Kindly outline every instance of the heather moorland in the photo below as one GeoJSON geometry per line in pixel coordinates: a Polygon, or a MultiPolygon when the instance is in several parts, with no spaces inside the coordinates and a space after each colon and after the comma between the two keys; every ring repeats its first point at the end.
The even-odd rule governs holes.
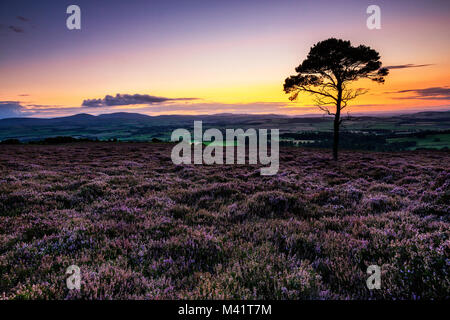
{"type": "Polygon", "coordinates": [[[301,299],[444,299],[449,297],[450,242],[449,237],[450,155],[448,151],[411,151],[386,153],[343,151],[339,163],[332,162],[329,150],[282,147],[280,151],[280,170],[276,176],[261,176],[257,165],[174,165],[170,159],[171,143],[107,143],[93,142],[58,145],[0,145],[0,298],[7,299],[301,299]],[[79,265],[82,273],[81,290],[67,290],[65,269],[72,264],[79,265]],[[366,268],[374,264],[382,266],[381,290],[368,290],[366,268]]]}

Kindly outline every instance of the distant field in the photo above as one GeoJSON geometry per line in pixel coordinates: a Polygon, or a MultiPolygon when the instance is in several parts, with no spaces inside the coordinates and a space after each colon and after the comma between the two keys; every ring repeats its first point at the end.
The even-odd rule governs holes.
{"type": "Polygon", "coordinates": [[[410,150],[414,150],[419,148],[438,149],[446,148],[450,148],[450,134],[433,134],[427,136],[423,138],[414,137],[392,138],[388,139],[388,142],[392,143],[393,142],[404,142],[411,141],[416,142],[416,146],[407,148],[410,150]]]}
{"type": "MultiPolygon", "coordinates": [[[[290,117],[274,115],[234,115],[230,114],[189,116],[166,116],[150,117],[145,115],[128,113],[117,113],[96,116],[81,114],[68,117],[49,119],[18,118],[0,120],[0,141],[8,139],[18,139],[24,142],[43,139],[48,137],[65,136],[103,140],[116,139],[120,141],[149,141],[155,137],[166,141],[170,139],[172,131],[178,128],[192,129],[195,120],[202,120],[204,129],[211,128],[225,129],[230,128],[279,129],[281,133],[318,132],[333,132],[332,119],[328,117],[290,117]]],[[[353,117],[343,122],[342,131],[361,133],[386,134],[398,132],[411,133],[423,131],[444,130],[450,130],[450,112],[423,112],[415,114],[387,117],[371,117],[367,116],[353,117]]]]}

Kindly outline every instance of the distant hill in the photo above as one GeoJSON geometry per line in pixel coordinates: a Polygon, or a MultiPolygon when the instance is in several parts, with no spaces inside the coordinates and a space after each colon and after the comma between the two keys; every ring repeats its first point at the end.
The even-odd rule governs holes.
{"type": "MultiPolygon", "coordinates": [[[[54,123],[58,122],[108,120],[112,119],[146,121],[159,120],[177,120],[184,119],[188,120],[197,119],[211,120],[228,119],[244,119],[248,120],[255,119],[311,119],[324,118],[324,116],[313,114],[309,115],[291,116],[275,114],[241,114],[225,113],[197,115],[165,115],[151,116],[139,113],[117,112],[116,113],[102,114],[96,116],[85,113],[82,113],[69,116],[50,118],[42,118],[20,117],[8,118],[0,119],[0,125],[15,124],[32,124],[30,123],[43,124],[54,123]]],[[[425,111],[410,114],[388,115],[358,115],[352,118],[373,119],[395,118],[420,119],[446,119],[450,118],[450,111],[425,111]]]]}
{"type": "Polygon", "coordinates": [[[118,112],[116,113],[106,114],[102,114],[97,116],[98,119],[118,119],[137,120],[142,120],[144,121],[152,118],[152,117],[147,115],[136,113],[118,112]]]}
{"type": "Polygon", "coordinates": [[[400,115],[400,117],[408,118],[423,119],[438,119],[442,120],[446,119],[450,119],[450,111],[426,111],[424,112],[420,112],[412,114],[406,115],[400,115]]]}
{"type": "MultiPolygon", "coordinates": [[[[166,115],[152,116],[136,113],[119,112],[117,113],[103,114],[96,116],[84,113],[63,117],[43,119],[39,118],[9,118],[0,120],[0,140],[13,139],[18,139],[22,141],[30,141],[59,136],[69,136],[78,138],[101,139],[99,140],[117,139],[127,141],[148,141],[154,138],[169,140],[172,131],[177,128],[192,128],[194,120],[202,120],[204,128],[212,127],[221,129],[228,128],[253,128],[257,129],[266,128],[278,128],[282,132],[326,132],[331,131],[331,117],[313,115],[305,116],[289,116],[273,114],[236,114],[226,113],[207,115],[166,115]]],[[[347,130],[359,132],[413,132],[431,130],[450,130],[450,111],[428,111],[409,114],[390,116],[355,116],[346,121],[343,130],[347,130]]]]}

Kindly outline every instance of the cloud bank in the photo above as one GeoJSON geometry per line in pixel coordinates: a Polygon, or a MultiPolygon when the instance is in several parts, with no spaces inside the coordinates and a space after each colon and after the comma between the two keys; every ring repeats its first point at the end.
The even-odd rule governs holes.
{"type": "Polygon", "coordinates": [[[27,114],[26,109],[17,101],[0,101],[0,119],[5,118],[17,117],[21,117],[27,114]]]}
{"type": "Polygon", "coordinates": [[[450,100],[450,87],[445,86],[443,87],[433,87],[418,89],[414,89],[402,90],[388,93],[392,93],[397,94],[407,93],[411,93],[413,94],[405,97],[397,97],[394,99],[411,99],[434,100],[450,100]]]}
{"type": "MultiPolygon", "coordinates": [[[[25,31],[26,30],[22,27],[14,24],[15,25],[11,25],[7,26],[7,30],[8,30],[14,33],[24,33],[25,31]]],[[[20,21],[20,23],[24,24],[28,24],[30,21],[31,20],[27,18],[22,16],[16,16],[16,19],[20,21]]],[[[0,29],[2,29],[6,27],[5,25],[1,24],[0,25],[0,29]]]]}
{"type": "Polygon", "coordinates": [[[8,29],[16,33],[24,33],[24,29],[20,27],[11,25],[7,28],[10,28],[8,29]]]}
{"type": "Polygon", "coordinates": [[[17,19],[24,22],[29,22],[30,20],[28,18],[21,16],[16,16],[17,19]]]}
{"type": "Polygon", "coordinates": [[[404,64],[402,65],[397,65],[387,66],[384,68],[390,69],[388,70],[395,69],[402,69],[411,68],[424,67],[434,65],[432,64],[418,64],[420,65],[414,64],[404,64]]]}
{"type": "Polygon", "coordinates": [[[199,98],[172,98],[160,97],[143,94],[132,94],[134,95],[126,94],[116,94],[116,96],[107,95],[102,99],[87,99],[83,101],[82,106],[87,107],[94,107],[117,106],[131,105],[150,104],[155,104],[172,101],[195,100],[199,98]]]}

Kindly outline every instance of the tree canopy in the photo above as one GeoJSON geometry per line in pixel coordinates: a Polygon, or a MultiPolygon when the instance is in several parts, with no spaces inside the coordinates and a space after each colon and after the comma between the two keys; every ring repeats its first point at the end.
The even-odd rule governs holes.
{"type": "Polygon", "coordinates": [[[289,77],[285,80],[284,87],[284,91],[290,95],[290,100],[296,100],[299,94],[303,92],[313,94],[317,105],[329,114],[336,115],[330,111],[327,106],[332,105],[337,105],[339,109],[338,112],[346,107],[349,101],[368,91],[361,88],[355,89],[349,88],[349,83],[362,78],[367,78],[380,83],[384,83],[384,77],[388,75],[388,69],[382,68],[379,53],[368,46],[362,45],[355,47],[351,45],[350,41],[332,38],[319,42],[312,47],[307,57],[295,70],[298,73],[289,77]]]}

